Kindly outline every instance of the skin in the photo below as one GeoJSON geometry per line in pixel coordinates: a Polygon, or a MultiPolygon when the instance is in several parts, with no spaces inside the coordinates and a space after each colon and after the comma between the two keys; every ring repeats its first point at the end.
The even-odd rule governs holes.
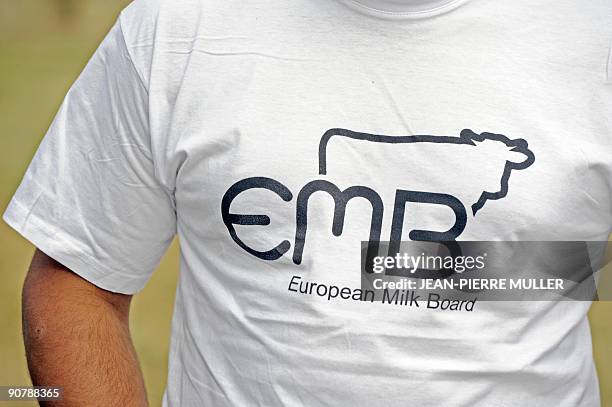
{"type": "Polygon", "coordinates": [[[144,381],[129,332],[129,316],[131,296],[111,292],[98,288],[80,277],[37,249],[34,255],[23,288],[23,332],[29,370],[34,385],[59,387],[63,388],[63,399],[58,402],[41,402],[41,405],[60,406],[146,406],[147,402],[144,381]]]}

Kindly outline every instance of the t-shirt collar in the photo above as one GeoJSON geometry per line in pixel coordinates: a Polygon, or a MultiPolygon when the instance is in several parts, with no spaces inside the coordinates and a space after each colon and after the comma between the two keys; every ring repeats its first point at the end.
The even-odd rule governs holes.
{"type": "Polygon", "coordinates": [[[422,17],[437,14],[451,9],[467,0],[340,0],[348,5],[370,14],[376,14],[389,17],[422,17]]]}

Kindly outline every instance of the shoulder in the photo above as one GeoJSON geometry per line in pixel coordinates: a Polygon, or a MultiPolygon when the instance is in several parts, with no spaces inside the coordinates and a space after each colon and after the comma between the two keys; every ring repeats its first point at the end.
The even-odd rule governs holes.
{"type": "Polygon", "coordinates": [[[203,0],[135,0],[126,7],[120,14],[119,21],[125,39],[128,46],[151,44],[166,37],[180,37],[193,31],[194,26],[198,26],[203,0]]]}
{"type": "Polygon", "coordinates": [[[163,45],[180,38],[190,38],[199,30],[200,19],[203,0],[136,0],[131,3],[121,12],[117,24],[130,57],[139,74],[147,87],[149,86],[151,65],[156,48],[159,52],[165,49],[163,45]]]}

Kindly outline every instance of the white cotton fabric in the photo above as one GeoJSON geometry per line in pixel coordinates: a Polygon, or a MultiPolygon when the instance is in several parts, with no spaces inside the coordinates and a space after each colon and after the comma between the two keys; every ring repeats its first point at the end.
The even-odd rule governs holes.
{"type": "MultiPolygon", "coordinates": [[[[342,190],[358,184],[377,192],[384,205],[381,239],[388,240],[397,188],[452,195],[466,207],[467,221],[458,240],[607,240],[612,224],[612,96],[609,65],[612,3],[607,0],[419,1],[399,8],[364,0],[224,0],[136,0],[121,16],[70,90],[4,216],[7,223],[49,255],[101,288],[130,295],[142,289],[175,234],[180,237],[181,267],[173,324],[165,406],[599,406],[599,394],[587,317],[589,302],[480,302],[473,312],[449,312],[325,298],[288,291],[292,275],[323,284],[360,287],[360,242],[367,239],[373,209],[363,198],[349,202],[341,236],[332,235],[333,199],[318,191],[308,200],[307,229],[301,262],[294,261],[300,192],[310,181],[325,180],[342,190]],[[445,143],[394,147],[330,138],[327,173],[320,171],[321,136],[333,128],[378,135],[459,137],[464,129],[525,140],[535,159],[527,168],[512,171],[505,196],[489,200],[474,214],[471,206],[484,191],[498,191],[505,163],[527,158],[493,140],[452,150],[445,143]],[[255,177],[268,187],[245,190],[232,199],[229,214],[268,215],[269,225],[231,224],[243,248],[232,237],[222,214],[223,198],[236,182],[255,177]],[[252,253],[269,251],[285,240],[291,246],[279,259],[264,259],[252,253]]],[[[452,212],[428,205],[407,205],[403,239],[414,229],[445,231],[453,225],[452,212]]]]}

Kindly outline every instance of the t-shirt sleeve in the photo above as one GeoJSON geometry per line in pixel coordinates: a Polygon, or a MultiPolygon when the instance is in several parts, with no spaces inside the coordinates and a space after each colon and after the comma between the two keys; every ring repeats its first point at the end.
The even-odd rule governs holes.
{"type": "Polygon", "coordinates": [[[149,126],[147,90],[130,57],[119,21],[110,31],[68,93],[33,159],[3,217],[6,222],[42,251],[87,280],[104,289],[129,294],[137,292],[144,286],[175,234],[176,224],[173,195],[160,180],[153,157],[149,126]]]}

